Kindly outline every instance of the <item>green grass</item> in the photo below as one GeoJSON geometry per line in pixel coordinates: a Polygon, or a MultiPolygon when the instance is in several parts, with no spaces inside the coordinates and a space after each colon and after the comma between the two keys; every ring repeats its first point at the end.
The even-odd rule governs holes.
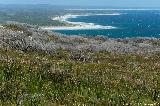
{"type": "Polygon", "coordinates": [[[159,105],[160,101],[160,63],[160,54],[156,54],[149,57],[140,56],[136,55],[127,55],[113,54],[106,52],[100,52],[94,53],[86,52],[85,54],[91,56],[87,61],[77,60],[71,57],[71,51],[64,51],[60,50],[53,55],[47,55],[43,53],[32,52],[24,53],[19,51],[11,50],[7,50],[1,49],[0,52],[1,59],[0,64],[0,106],[13,106],[17,105],[34,106],[57,106],[64,105],[71,106],[75,105],[76,106],[87,105],[91,106],[93,105],[98,106],[115,105],[120,106],[124,105],[139,106],[137,105],[143,106],[146,104],[150,105],[151,104],[159,105]]]}

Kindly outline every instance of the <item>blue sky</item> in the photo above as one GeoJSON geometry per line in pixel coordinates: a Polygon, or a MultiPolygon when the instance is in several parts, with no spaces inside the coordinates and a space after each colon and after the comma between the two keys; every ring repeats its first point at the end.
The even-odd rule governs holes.
{"type": "Polygon", "coordinates": [[[160,7],[160,0],[0,0],[0,4],[46,4],[61,5],[81,5],[86,6],[84,5],[97,6],[108,6],[123,7],[160,7]]]}

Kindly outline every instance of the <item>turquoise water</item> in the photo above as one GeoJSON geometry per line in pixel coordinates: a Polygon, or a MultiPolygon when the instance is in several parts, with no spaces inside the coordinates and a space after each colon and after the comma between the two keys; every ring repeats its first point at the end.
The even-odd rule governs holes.
{"type": "Polygon", "coordinates": [[[121,15],[99,15],[83,16],[79,16],[76,18],[71,18],[67,20],[73,22],[78,22],[93,23],[99,25],[108,26],[112,26],[117,28],[115,29],[105,29],[87,30],[59,30],[55,31],[58,32],[69,35],[82,35],[92,36],[101,35],[106,36],[110,38],[114,38],[139,37],[151,37],[160,38],[160,11],[158,10],[147,10],[143,11],[111,11],[114,13],[121,13],[121,15]]]}

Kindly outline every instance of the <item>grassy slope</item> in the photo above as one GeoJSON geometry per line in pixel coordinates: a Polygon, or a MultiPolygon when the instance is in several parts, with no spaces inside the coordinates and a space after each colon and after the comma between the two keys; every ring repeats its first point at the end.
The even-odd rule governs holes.
{"type": "Polygon", "coordinates": [[[11,105],[22,104],[27,106],[36,105],[42,106],[45,105],[84,105],[82,104],[91,105],[98,105],[96,106],[105,105],[129,105],[129,104],[133,106],[149,104],[156,104],[160,103],[160,72],[160,54],[153,55],[149,57],[138,56],[134,55],[118,55],[105,52],[101,52],[93,53],[87,52],[84,54],[90,56],[90,59],[84,62],[82,60],[84,59],[77,60],[71,57],[71,51],[64,51],[60,50],[53,55],[47,55],[43,53],[31,52],[24,53],[24,52],[12,50],[0,49],[0,54],[1,58],[0,65],[0,105],[4,106],[11,105]]]}

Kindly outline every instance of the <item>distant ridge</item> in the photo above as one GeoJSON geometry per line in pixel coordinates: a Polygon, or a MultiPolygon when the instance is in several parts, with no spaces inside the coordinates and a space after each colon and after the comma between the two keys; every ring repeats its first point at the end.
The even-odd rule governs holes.
{"type": "Polygon", "coordinates": [[[143,10],[141,11],[146,10],[160,10],[160,9],[144,9],[146,8],[142,9],[135,9],[133,8],[129,9],[121,8],[123,9],[116,8],[118,9],[114,8],[116,9],[112,8],[114,9],[64,9],[67,10],[75,10],[80,11],[78,10],[82,11],[89,10],[93,11],[97,10],[101,11],[102,10],[125,10],[129,11],[127,10],[131,11],[138,10],[143,10]]]}

